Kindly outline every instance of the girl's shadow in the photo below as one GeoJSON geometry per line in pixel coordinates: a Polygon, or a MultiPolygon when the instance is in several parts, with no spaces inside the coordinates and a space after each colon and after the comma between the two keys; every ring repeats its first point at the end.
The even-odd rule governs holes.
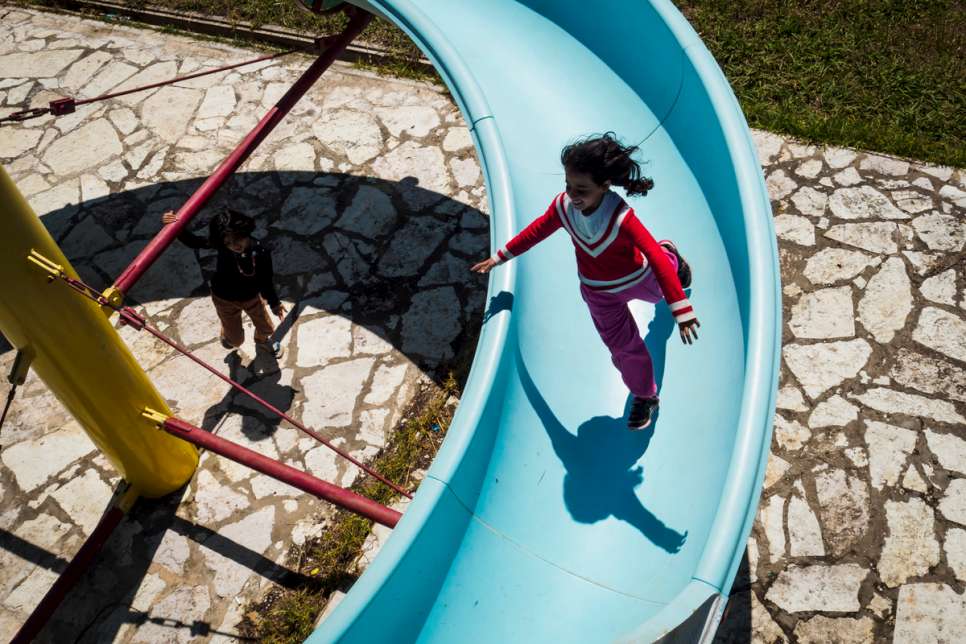
{"type": "MultiPolygon", "coordinates": [[[[627,404],[623,417],[597,416],[581,424],[575,436],[558,420],[533,381],[518,348],[516,358],[523,389],[543,424],[556,454],[566,468],[563,486],[564,502],[573,519],[582,523],[595,523],[611,516],[631,524],[654,544],[670,553],[678,552],[686,540],[687,532],[681,533],[667,526],[642,504],[634,490],[644,482],[643,466],[637,464],[649,446],[658,419],[644,431],[631,432],[626,425],[627,404]]],[[[664,377],[664,345],[674,326],[670,313],[660,310],[649,328],[648,345],[657,350],[652,352],[656,378],[664,377]]]]}

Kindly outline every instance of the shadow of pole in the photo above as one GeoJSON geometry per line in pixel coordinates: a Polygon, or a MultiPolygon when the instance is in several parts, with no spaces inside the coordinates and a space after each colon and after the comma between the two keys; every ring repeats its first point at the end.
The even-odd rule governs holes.
{"type": "MultiPolygon", "coordinates": [[[[187,486],[157,501],[139,499],[117,527],[42,630],[36,641],[45,642],[89,642],[112,641],[121,625],[114,626],[109,618],[117,606],[129,606],[143,582],[168,525],[173,520],[177,507],[188,488],[187,486]],[[161,527],[160,532],[144,535],[142,525],[145,517],[150,515],[161,527]]],[[[113,508],[113,498],[107,509],[113,508]]]]}
{"type": "Polygon", "coordinates": [[[175,515],[168,529],[183,536],[210,550],[271,580],[275,583],[287,589],[298,589],[318,582],[312,578],[293,571],[266,557],[262,554],[232,540],[205,526],[198,525],[175,515]]]}
{"type": "MultiPolygon", "coordinates": [[[[195,620],[190,623],[184,622],[174,618],[153,616],[148,613],[132,609],[127,612],[124,623],[139,626],[150,624],[166,627],[172,629],[187,629],[189,637],[209,637],[219,635],[226,637],[233,641],[257,641],[257,638],[244,636],[238,633],[223,631],[212,628],[210,624],[201,620],[195,620]]],[[[174,636],[174,641],[180,641],[179,636],[174,636]]]]}
{"type": "MultiPolygon", "coordinates": [[[[61,642],[94,642],[113,641],[126,624],[142,625],[150,623],[175,629],[189,628],[191,637],[220,634],[207,623],[199,620],[189,623],[136,610],[133,606],[156,553],[168,530],[193,541],[214,553],[250,570],[287,589],[303,588],[316,582],[208,528],[183,519],[175,514],[187,487],[158,501],[141,499],[114,534],[43,630],[38,641],[61,642]],[[141,533],[141,525],[151,525],[149,534],[141,533]]],[[[235,634],[220,633],[238,639],[244,639],[235,634]]]]}
{"type": "Polygon", "coordinates": [[[7,551],[37,566],[59,573],[63,572],[68,565],[69,561],[39,546],[33,544],[4,529],[0,528],[0,549],[7,551]]]}

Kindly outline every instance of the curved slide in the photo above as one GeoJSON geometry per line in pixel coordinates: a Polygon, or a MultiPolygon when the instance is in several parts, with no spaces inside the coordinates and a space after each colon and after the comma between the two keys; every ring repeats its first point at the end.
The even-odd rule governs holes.
{"type": "Polygon", "coordinates": [[[444,445],[406,513],[381,552],[337,608],[310,638],[311,642],[474,642],[710,641],[738,567],[755,512],[769,446],[780,349],[780,305],[777,256],[767,195],[748,128],[727,82],[694,31],[667,0],[484,0],[358,0],[357,4],[398,24],[430,57],[449,86],[470,125],[486,175],[492,211],[492,245],[498,247],[540,213],[563,187],[559,149],[578,135],[613,130],[626,141],[638,142],[656,188],[645,198],[630,201],[657,239],[672,238],[692,265],[695,279],[689,296],[702,323],[700,342],[683,346],[665,304],[638,306],[639,324],[654,357],[663,405],[652,429],[631,434],[624,425],[627,392],[594,329],[579,292],[571,242],[562,232],[491,274],[488,309],[469,381],[444,445]]]}

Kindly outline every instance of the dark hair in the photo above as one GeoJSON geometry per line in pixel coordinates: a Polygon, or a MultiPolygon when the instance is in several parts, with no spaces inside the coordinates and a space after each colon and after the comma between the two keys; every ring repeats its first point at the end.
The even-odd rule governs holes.
{"type": "Polygon", "coordinates": [[[561,153],[561,162],[564,167],[573,171],[589,174],[595,183],[601,185],[608,181],[612,184],[623,187],[629,195],[645,195],[655,185],[651,179],[642,176],[640,164],[631,157],[638,150],[638,146],[625,146],[620,143],[613,132],[608,132],[601,135],[588,137],[566,146],[561,153]]]}
{"type": "Polygon", "coordinates": [[[253,232],[255,228],[255,220],[251,217],[241,212],[225,206],[211,221],[209,231],[209,238],[214,245],[221,245],[226,234],[230,234],[240,236],[250,236],[253,232]]]}

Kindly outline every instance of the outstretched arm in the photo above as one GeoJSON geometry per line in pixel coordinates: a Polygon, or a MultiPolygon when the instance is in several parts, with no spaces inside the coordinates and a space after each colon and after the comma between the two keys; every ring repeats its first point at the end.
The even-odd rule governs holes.
{"type": "Polygon", "coordinates": [[[549,236],[561,227],[562,223],[556,209],[563,196],[562,193],[553,201],[543,215],[535,220],[500,249],[491,257],[472,266],[471,270],[481,273],[486,273],[494,267],[524,253],[535,245],[549,236]]]}
{"type": "Polygon", "coordinates": [[[628,217],[624,223],[634,240],[635,244],[645,257],[654,272],[666,301],[678,325],[682,343],[691,344],[698,338],[697,330],[701,325],[680,283],[677,273],[663,249],[636,217],[628,217]]]}
{"type": "MultiPolygon", "coordinates": [[[[192,233],[186,228],[179,233],[178,238],[181,242],[190,248],[200,249],[203,248],[211,248],[210,240],[192,233]]],[[[168,225],[176,221],[177,217],[175,212],[169,210],[162,215],[162,225],[168,225]]]]}

